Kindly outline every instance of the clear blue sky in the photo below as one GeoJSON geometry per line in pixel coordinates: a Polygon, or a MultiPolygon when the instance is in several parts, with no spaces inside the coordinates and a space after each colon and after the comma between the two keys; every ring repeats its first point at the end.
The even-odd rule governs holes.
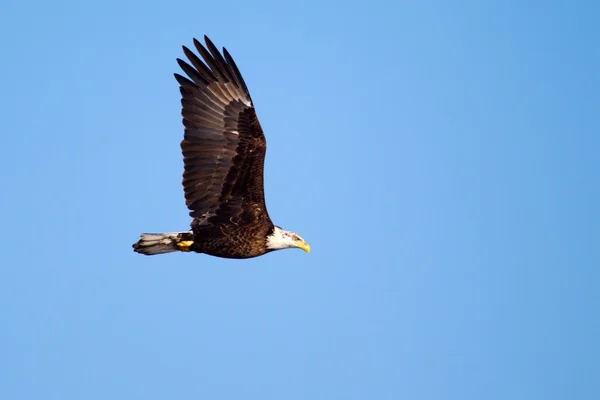
{"type": "Polygon", "coordinates": [[[600,208],[600,43],[598,2],[512,1],[305,2],[79,1],[25,2],[10,0],[0,7],[1,88],[0,169],[2,175],[0,283],[0,398],[8,400],[229,399],[289,400],[486,399],[600,399],[600,208]],[[182,161],[178,146],[182,136],[178,86],[172,75],[183,45],[205,34],[232,53],[248,83],[269,143],[266,166],[266,191],[270,214],[277,224],[300,233],[314,247],[311,255],[292,249],[241,262],[191,254],[143,257],[130,249],[141,232],[185,230],[190,226],[181,186],[182,161]]]}

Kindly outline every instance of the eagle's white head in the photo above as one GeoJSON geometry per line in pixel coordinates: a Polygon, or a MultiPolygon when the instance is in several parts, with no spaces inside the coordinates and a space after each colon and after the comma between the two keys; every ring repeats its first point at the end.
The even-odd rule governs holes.
{"type": "Polygon", "coordinates": [[[304,241],[304,239],[294,232],[286,231],[277,226],[275,226],[272,234],[267,237],[267,249],[272,250],[278,250],[288,248],[300,248],[310,254],[310,245],[304,241]]]}

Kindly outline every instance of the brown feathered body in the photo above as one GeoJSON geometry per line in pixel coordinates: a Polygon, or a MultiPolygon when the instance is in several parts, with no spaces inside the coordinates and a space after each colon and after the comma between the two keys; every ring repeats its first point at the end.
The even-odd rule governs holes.
{"type": "Polygon", "coordinates": [[[189,79],[177,74],[175,76],[180,85],[183,122],[185,130],[181,148],[184,160],[183,186],[187,206],[193,219],[190,232],[176,233],[161,238],[160,234],[152,234],[133,245],[136,251],[145,254],[157,254],[173,251],[193,251],[226,258],[251,258],[267,253],[267,238],[273,231],[274,227],[266,209],[263,178],[266,141],[246,85],[234,61],[225,48],[222,55],[209,39],[205,36],[206,47],[194,39],[194,45],[204,62],[187,48],[182,48],[191,65],[178,58],[178,63],[189,79]]]}

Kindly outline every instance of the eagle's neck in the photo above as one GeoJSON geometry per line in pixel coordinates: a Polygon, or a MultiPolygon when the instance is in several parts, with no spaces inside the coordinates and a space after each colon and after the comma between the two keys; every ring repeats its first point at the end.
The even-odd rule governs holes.
{"type": "Polygon", "coordinates": [[[293,237],[291,232],[286,231],[276,226],[275,226],[272,233],[267,237],[267,250],[276,250],[294,247],[293,237]]]}

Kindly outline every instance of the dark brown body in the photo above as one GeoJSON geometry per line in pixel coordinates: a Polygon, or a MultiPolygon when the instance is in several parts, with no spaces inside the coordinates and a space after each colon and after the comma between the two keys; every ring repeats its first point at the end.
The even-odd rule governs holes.
{"type": "Polygon", "coordinates": [[[268,251],[266,248],[266,237],[272,232],[273,228],[267,229],[268,225],[260,225],[265,229],[251,230],[229,226],[223,226],[219,228],[206,226],[198,228],[194,230],[194,243],[190,248],[191,251],[197,252],[219,257],[240,259],[245,258],[251,258],[263,255],[268,251]]]}

